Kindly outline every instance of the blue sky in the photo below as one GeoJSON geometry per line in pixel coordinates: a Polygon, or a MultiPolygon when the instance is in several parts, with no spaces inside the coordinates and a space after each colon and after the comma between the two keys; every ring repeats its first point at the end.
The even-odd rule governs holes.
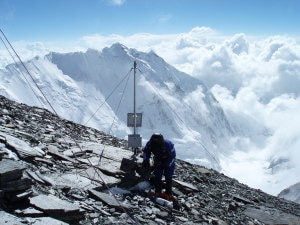
{"type": "Polygon", "coordinates": [[[96,34],[105,35],[113,34],[130,35],[137,33],[170,34],[186,32],[197,26],[201,27],[204,26],[209,27],[222,34],[232,35],[236,33],[244,33],[248,35],[288,35],[297,36],[300,32],[297,24],[300,19],[300,0],[266,0],[0,0],[0,27],[12,41],[24,40],[27,41],[59,41],[76,40],[83,36],[96,34]]]}

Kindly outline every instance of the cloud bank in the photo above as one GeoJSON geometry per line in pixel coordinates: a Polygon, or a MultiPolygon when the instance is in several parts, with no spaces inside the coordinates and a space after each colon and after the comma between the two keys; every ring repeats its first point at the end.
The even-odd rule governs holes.
{"type": "MultiPolygon", "coordinates": [[[[285,36],[257,37],[249,37],[242,33],[231,36],[224,36],[208,27],[196,27],[187,33],[159,35],[144,33],[127,36],[123,36],[115,34],[104,36],[98,34],[82,37],[77,43],[69,44],[69,48],[47,43],[15,43],[20,54],[25,60],[35,55],[44,54],[48,51],[55,51],[62,52],[84,50],[88,48],[101,49],[118,41],[130,48],[135,48],[140,51],[154,51],[176,68],[202,80],[213,93],[222,106],[226,115],[231,123],[234,129],[240,132],[241,136],[231,140],[235,149],[234,153],[221,159],[224,172],[255,188],[259,188],[272,194],[278,194],[281,190],[294,183],[299,175],[300,167],[297,161],[300,157],[300,131],[299,127],[300,121],[300,38],[285,36]]],[[[4,48],[0,48],[0,66],[3,66],[11,61],[4,48]]]]}

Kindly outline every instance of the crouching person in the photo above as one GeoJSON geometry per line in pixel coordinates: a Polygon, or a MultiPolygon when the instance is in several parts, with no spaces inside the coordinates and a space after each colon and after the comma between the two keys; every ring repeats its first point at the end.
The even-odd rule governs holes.
{"type": "Polygon", "coordinates": [[[154,157],[154,169],[155,193],[159,194],[162,193],[162,176],[165,175],[166,189],[165,193],[172,196],[172,180],[175,169],[176,153],[174,145],[171,141],[166,139],[160,134],[153,134],[150,139],[146,144],[143,150],[143,166],[148,167],[150,166],[150,158],[152,153],[154,157]]]}

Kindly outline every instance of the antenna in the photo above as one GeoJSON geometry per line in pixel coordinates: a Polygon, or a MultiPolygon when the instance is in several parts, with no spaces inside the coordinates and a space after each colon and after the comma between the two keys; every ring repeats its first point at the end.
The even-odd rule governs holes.
{"type": "Polygon", "coordinates": [[[135,60],[134,62],[133,69],[134,73],[134,77],[133,82],[134,82],[133,93],[133,113],[128,113],[127,116],[127,126],[129,127],[133,127],[133,134],[129,134],[128,137],[128,147],[133,149],[135,154],[136,154],[139,147],[142,147],[142,140],[140,135],[136,133],[136,129],[137,127],[141,127],[142,123],[142,113],[137,113],[136,110],[136,76],[137,64],[135,60]]]}
{"type": "Polygon", "coordinates": [[[136,61],[134,61],[134,68],[133,66],[134,72],[134,95],[133,93],[134,97],[133,97],[134,99],[133,101],[134,105],[134,136],[136,133],[136,61]]]}

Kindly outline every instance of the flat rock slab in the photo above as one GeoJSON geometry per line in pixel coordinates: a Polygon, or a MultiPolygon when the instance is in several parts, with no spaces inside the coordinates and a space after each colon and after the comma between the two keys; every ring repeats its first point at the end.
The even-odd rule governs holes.
{"type": "Polygon", "coordinates": [[[77,217],[81,218],[83,215],[82,210],[81,212],[79,206],[60,199],[54,196],[48,195],[38,195],[38,196],[31,198],[30,199],[30,204],[34,206],[36,208],[46,213],[46,214],[55,218],[63,218],[63,220],[72,220],[76,218],[77,217]]]}
{"type": "Polygon", "coordinates": [[[31,188],[31,185],[32,183],[30,179],[25,177],[26,178],[23,178],[16,180],[6,182],[4,183],[5,184],[1,183],[1,189],[7,192],[20,191],[26,190],[31,188]]]}
{"type": "Polygon", "coordinates": [[[236,195],[232,195],[233,199],[236,201],[241,202],[245,204],[255,204],[253,202],[248,199],[241,196],[234,194],[236,195]]]}
{"type": "Polygon", "coordinates": [[[191,190],[194,191],[198,191],[198,188],[193,185],[192,184],[181,181],[175,179],[173,180],[176,186],[176,183],[178,187],[178,185],[184,188],[185,189],[191,190]]]}
{"type": "Polygon", "coordinates": [[[79,173],[83,176],[93,181],[95,181],[101,184],[107,183],[105,184],[109,185],[113,185],[116,184],[120,182],[120,179],[116,178],[112,176],[105,175],[99,168],[93,167],[91,167],[79,173]]]}
{"type": "Polygon", "coordinates": [[[48,225],[46,224],[51,225],[69,225],[69,223],[66,223],[62,221],[49,217],[42,217],[38,218],[34,218],[31,224],[32,225],[48,225]]]}
{"type": "Polygon", "coordinates": [[[196,171],[203,174],[208,174],[212,173],[212,171],[208,169],[200,167],[195,169],[197,170],[196,171]]]}
{"type": "Polygon", "coordinates": [[[20,224],[18,223],[22,224],[22,219],[17,217],[13,215],[0,210],[0,218],[1,224],[20,224]]]}
{"type": "Polygon", "coordinates": [[[53,225],[68,225],[68,223],[63,222],[59,220],[49,217],[43,217],[35,218],[27,217],[23,218],[19,218],[13,215],[0,210],[0,220],[1,224],[16,225],[22,224],[41,225],[46,225],[44,224],[53,225]]]}
{"type": "Polygon", "coordinates": [[[96,183],[87,178],[87,176],[83,176],[79,174],[74,171],[74,172],[59,174],[51,174],[51,179],[54,180],[55,180],[56,186],[66,186],[71,188],[79,188],[85,190],[91,189],[97,187],[96,183]]]}
{"type": "Polygon", "coordinates": [[[29,158],[35,157],[37,156],[41,157],[45,155],[45,152],[38,147],[32,147],[26,142],[22,140],[9,135],[5,135],[6,139],[6,146],[10,149],[14,149],[12,150],[16,151],[20,158],[24,159],[29,158]]]}
{"type": "Polygon", "coordinates": [[[244,214],[266,224],[272,225],[279,224],[289,225],[300,224],[300,218],[295,216],[291,214],[285,213],[278,210],[269,208],[261,207],[260,208],[248,207],[244,212],[244,214]]]}
{"type": "Polygon", "coordinates": [[[101,192],[99,192],[95,190],[89,190],[89,194],[97,200],[99,200],[103,202],[112,207],[120,209],[122,208],[129,209],[130,207],[130,206],[120,203],[122,202],[117,201],[115,197],[111,195],[101,192]]]}
{"type": "Polygon", "coordinates": [[[14,160],[4,159],[0,161],[0,185],[3,183],[8,181],[20,179],[22,176],[23,170],[26,168],[19,162],[14,160]]]}
{"type": "Polygon", "coordinates": [[[57,147],[52,145],[49,145],[48,148],[48,154],[49,154],[62,160],[68,161],[74,163],[74,164],[79,163],[76,160],[69,157],[60,153],[59,152],[57,147]]]}
{"type": "Polygon", "coordinates": [[[88,165],[91,165],[99,168],[100,170],[108,175],[112,175],[113,176],[119,174],[124,174],[124,172],[120,170],[120,165],[122,164],[118,161],[115,161],[111,159],[103,158],[100,161],[98,156],[93,156],[95,157],[85,158],[86,159],[77,158],[78,161],[88,165]]]}
{"type": "Polygon", "coordinates": [[[129,158],[131,157],[133,153],[130,151],[126,150],[111,146],[99,144],[99,143],[92,142],[88,142],[86,143],[82,143],[82,148],[88,150],[86,149],[92,150],[94,154],[98,155],[100,158],[100,162],[102,159],[103,158],[110,159],[116,161],[121,162],[124,157],[129,158]]]}
{"type": "Polygon", "coordinates": [[[23,210],[18,209],[14,211],[15,214],[22,217],[41,217],[45,216],[45,213],[41,211],[31,207],[27,208],[23,210]]]}

